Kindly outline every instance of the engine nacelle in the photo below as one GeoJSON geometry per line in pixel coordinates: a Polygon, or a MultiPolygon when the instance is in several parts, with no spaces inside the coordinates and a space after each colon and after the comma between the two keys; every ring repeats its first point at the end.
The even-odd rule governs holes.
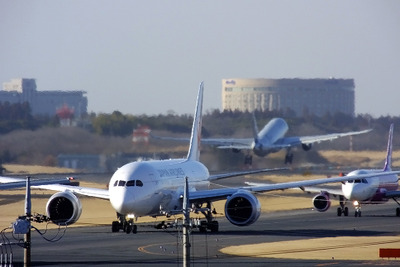
{"type": "Polygon", "coordinates": [[[311,150],[312,146],[311,142],[310,144],[306,144],[302,143],[302,147],[304,151],[307,151],[311,150]]]}
{"type": "Polygon", "coordinates": [[[252,194],[245,190],[241,190],[229,197],[227,199],[225,206],[225,215],[228,220],[233,224],[239,226],[246,226],[251,224],[255,222],[259,218],[261,211],[261,206],[259,200],[252,194]]]}
{"type": "Polygon", "coordinates": [[[320,193],[313,198],[312,202],[315,209],[320,212],[324,212],[328,210],[330,208],[331,202],[328,194],[326,193],[320,193]]]}
{"type": "Polygon", "coordinates": [[[54,224],[61,225],[69,225],[75,223],[79,218],[81,214],[82,210],[82,206],[80,201],[77,196],[72,193],[68,192],[58,192],[50,197],[47,203],[46,207],[46,211],[47,215],[54,224]]]}

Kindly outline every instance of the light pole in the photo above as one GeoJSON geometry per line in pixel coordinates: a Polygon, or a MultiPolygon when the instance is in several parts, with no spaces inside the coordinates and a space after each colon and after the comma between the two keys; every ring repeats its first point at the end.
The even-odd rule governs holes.
{"type": "Polygon", "coordinates": [[[30,223],[31,215],[31,201],[30,180],[31,176],[27,176],[26,185],[26,189],[25,210],[25,214],[28,225],[27,233],[24,236],[24,266],[28,267],[29,266],[31,265],[31,221],[30,223]]]}

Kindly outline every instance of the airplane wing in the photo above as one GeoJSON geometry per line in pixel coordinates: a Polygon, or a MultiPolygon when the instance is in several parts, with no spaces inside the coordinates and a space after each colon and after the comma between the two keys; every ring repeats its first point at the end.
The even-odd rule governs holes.
{"type": "MultiPolygon", "coordinates": [[[[12,189],[25,187],[26,185],[26,179],[22,178],[4,177],[0,177],[0,190],[12,189]]],[[[63,178],[59,179],[33,179],[30,181],[30,185],[35,187],[53,184],[70,184],[70,178],[63,178]]]]}
{"type": "MultiPolygon", "coordinates": [[[[254,140],[255,139],[249,138],[202,138],[200,143],[204,144],[214,146],[221,149],[252,149],[251,145],[254,140]]],[[[155,139],[162,140],[170,141],[185,142],[189,143],[189,138],[181,137],[166,137],[154,135],[151,131],[150,136],[155,139]]]]}
{"type": "Polygon", "coordinates": [[[81,195],[98,198],[103,199],[109,199],[109,193],[108,189],[104,189],[94,188],[75,186],[65,185],[56,184],[52,184],[50,185],[38,186],[38,188],[43,189],[49,190],[58,191],[62,192],[67,191],[81,195]]]}
{"type": "MultiPolygon", "coordinates": [[[[320,187],[312,186],[309,186],[305,187],[300,187],[301,190],[307,193],[315,193],[326,192],[332,195],[336,196],[343,195],[342,190],[339,188],[334,188],[320,187]]],[[[265,183],[264,183],[246,182],[244,183],[250,186],[260,186],[269,185],[265,183]]]]}
{"type": "Polygon", "coordinates": [[[390,191],[385,193],[385,197],[390,198],[395,198],[400,197],[400,191],[390,191]]]}
{"type": "Polygon", "coordinates": [[[228,173],[219,174],[211,175],[210,176],[208,179],[209,181],[213,181],[217,180],[222,179],[233,177],[241,176],[250,174],[254,174],[268,172],[280,171],[284,170],[288,170],[288,168],[274,168],[272,169],[260,169],[243,171],[228,173]]]}
{"type": "Polygon", "coordinates": [[[237,150],[246,149],[252,149],[252,143],[255,139],[247,138],[240,139],[230,138],[225,139],[223,138],[205,138],[200,141],[204,144],[215,146],[220,149],[239,149],[237,150]]]}
{"type": "Polygon", "coordinates": [[[325,192],[331,195],[336,196],[343,196],[343,192],[342,192],[341,188],[335,188],[317,187],[301,187],[300,189],[307,193],[318,193],[325,192]]]}
{"type": "Polygon", "coordinates": [[[384,172],[366,174],[350,176],[343,176],[328,178],[323,178],[319,179],[290,182],[270,184],[265,184],[253,186],[249,186],[234,188],[226,188],[206,190],[190,192],[189,197],[191,202],[201,201],[205,201],[207,200],[212,201],[224,199],[232,195],[237,192],[241,191],[256,192],[264,192],[294,188],[299,188],[318,185],[323,184],[335,183],[342,182],[350,180],[367,178],[386,175],[391,174],[399,174],[399,171],[386,172],[388,171],[384,172]]]}
{"type": "MultiPolygon", "coordinates": [[[[60,179],[31,179],[30,183],[32,188],[36,188],[57,191],[69,191],[77,194],[99,198],[105,199],[109,199],[109,195],[108,190],[104,189],[74,186],[70,185],[71,183],[71,178],[64,178],[60,179]]],[[[26,178],[2,177],[1,175],[0,180],[0,190],[12,189],[26,187],[26,178]]]]}
{"type": "Polygon", "coordinates": [[[343,133],[335,133],[323,135],[310,136],[292,137],[287,137],[279,139],[275,146],[283,148],[285,148],[302,144],[311,144],[317,142],[327,141],[331,141],[338,138],[348,136],[363,134],[372,131],[372,129],[366,129],[368,130],[359,131],[355,131],[343,133]]]}

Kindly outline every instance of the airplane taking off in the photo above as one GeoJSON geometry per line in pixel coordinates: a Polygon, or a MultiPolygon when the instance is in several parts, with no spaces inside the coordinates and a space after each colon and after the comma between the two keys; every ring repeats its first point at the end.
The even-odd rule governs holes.
{"type": "MultiPolygon", "coordinates": [[[[289,127],[285,120],[281,118],[272,118],[260,132],[258,128],[254,113],[253,114],[253,138],[244,138],[240,139],[232,138],[228,139],[222,138],[205,138],[201,140],[201,143],[215,146],[220,149],[232,149],[233,152],[239,152],[242,150],[251,150],[256,155],[260,157],[264,157],[271,153],[274,153],[286,148],[285,164],[291,164],[293,160],[293,154],[290,150],[296,146],[302,146],[303,150],[308,151],[312,148],[312,143],[333,140],[342,137],[362,134],[370,132],[373,129],[369,129],[361,131],[356,131],[341,133],[334,133],[322,135],[308,136],[301,136],[285,137],[289,127]]],[[[188,139],[186,138],[162,137],[151,134],[152,137],[163,140],[188,141],[188,139]]],[[[246,164],[247,163],[251,165],[251,156],[247,158],[246,164]]]]}
{"type": "MultiPolygon", "coordinates": [[[[225,208],[225,215],[229,222],[237,226],[246,226],[256,222],[261,212],[260,202],[253,193],[317,185],[326,183],[341,182],[351,179],[359,179],[368,178],[372,174],[363,174],[350,177],[339,177],[328,179],[321,179],[281,183],[259,186],[233,187],[209,189],[210,182],[214,180],[248,174],[260,173],[278,169],[263,169],[213,175],[209,174],[208,168],[199,161],[201,137],[203,90],[203,82],[199,88],[196,105],[188,154],[186,158],[179,159],[144,161],[128,163],[117,170],[113,175],[110,180],[108,189],[100,189],[62,185],[42,185],[38,188],[60,191],[49,198],[46,207],[47,215],[54,224],[63,225],[72,224],[78,220],[82,210],[82,206],[76,194],[108,199],[117,213],[119,221],[112,222],[112,231],[117,232],[122,229],[127,233],[136,233],[137,227],[134,223],[134,219],[143,216],[169,216],[183,213],[183,199],[185,195],[192,212],[201,212],[206,218],[199,226],[200,231],[210,230],[214,232],[219,230],[218,222],[214,219],[210,204],[214,201],[226,199],[225,208]],[[189,194],[184,194],[187,180],[189,194]]],[[[373,173],[374,176],[385,175],[390,172],[373,173]]]]}

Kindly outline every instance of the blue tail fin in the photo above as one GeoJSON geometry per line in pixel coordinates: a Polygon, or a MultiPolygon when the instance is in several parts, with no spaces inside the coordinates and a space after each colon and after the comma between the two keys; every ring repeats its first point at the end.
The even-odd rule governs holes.
{"type": "Polygon", "coordinates": [[[202,114],[203,96],[204,84],[205,83],[201,82],[199,88],[196,105],[194,116],[191,136],[190,141],[190,145],[187,157],[188,160],[199,161],[200,155],[201,132],[202,124],[202,114]]]}
{"type": "Polygon", "coordinates": [[[387,152],[385,164],[383,171],[391,171],[392,159],[392,148],[393,132],[394,126],[393,122],[390,126],[388,142],[387,148],[387,152]]]}

